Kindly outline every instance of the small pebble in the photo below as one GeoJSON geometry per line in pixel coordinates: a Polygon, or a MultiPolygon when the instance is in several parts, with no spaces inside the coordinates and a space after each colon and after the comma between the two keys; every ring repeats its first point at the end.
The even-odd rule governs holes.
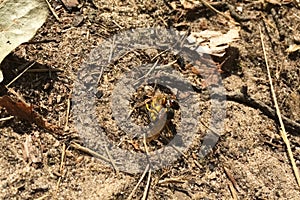
{"type": "Polygon", "coordinates": [[[59,104],[60,103],[62,98],[61,95],[58,95],[57,98],[57,103],[59,104]]]}

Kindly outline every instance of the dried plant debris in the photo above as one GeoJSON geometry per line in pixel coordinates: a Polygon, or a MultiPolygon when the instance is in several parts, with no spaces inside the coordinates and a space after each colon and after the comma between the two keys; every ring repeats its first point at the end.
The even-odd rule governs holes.
{"type": "Polygon", "coordinates": [[[220,57],[224,56],[226,52],[226,48],[228,48],[232,42],[237,41],[239,38],[239,33],[240,29],[238,28],[232,28],[226,33],[225,34],[220,31],[216,31],[206,30],[199,32],[192,32],[187,38],[189,42],[193,43],[197,43],[199,47],[195,50],[200,53],[205,53],[216,56],[220,57]]]}
{"type": "Polygon", "coordinates": [[[33,123],[34,123],[40,127],[49,130],[49,131],[58,133],[58,127],[47,122],[43,117],[33,110],[33,107],[22,100],[21,99],[15,100],[9,96],[5,95],[1,97],[0,98],[0,106],[5,108],[9,113],[10,114],[28,122],[33,123]]]}
{"type": "Polygon", "coordinates": [[[294,44],[290,45],[286,50],[286,52],[291,53],[295,52],[300,50],[300,45],[294,44]]]}
{"type": "MultiPolygon", "coordinates": [[[[21,44],[30,40],[35,34],[38,28],[42,26],[46,19],[48,11],[44,0],[4,0],[0,5],[0,63],[10,52],[21,44]]],[[[1,71],[0,76],[0,82],[4,79],[1,71]]]]}

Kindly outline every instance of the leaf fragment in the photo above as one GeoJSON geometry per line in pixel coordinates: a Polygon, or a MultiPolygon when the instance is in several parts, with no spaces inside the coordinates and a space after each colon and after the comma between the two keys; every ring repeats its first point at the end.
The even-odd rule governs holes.
{"type": "MultiPolygon", "coordinates": [[[[48,13],[48,9],[46,4],[44,0],[5,0],[0,3],[0,64],[6,56],[13,50],[21,44],[30,40],[35,34],[38,28],[42,26],[46,19],[48,13]]],[[[0,82],[4,79],[1,71],[0,70],[0,82]]]]}

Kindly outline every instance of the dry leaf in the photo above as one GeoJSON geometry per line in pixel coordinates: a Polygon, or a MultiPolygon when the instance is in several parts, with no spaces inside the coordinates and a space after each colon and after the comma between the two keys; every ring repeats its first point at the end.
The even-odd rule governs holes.
{"type": "Polygon", "coordinates": [[[10,114],[19,118],[27,121],[33,123],[33,122],[40,126],[45,126],[45,122],[42,118],[41,116],[34,112],[32,106],[28,105],[21,101],[15,101],[10,97],[6,95],[2,97],[0,97],[0,106],[1,106],[7,109],[7,110],[10,114]]]}
{"type": "Polygon", "coordinates": [[[184,9],[194,9],[195,7],[196,6],[200,3],[198,2],[197,2],[189,0],[180,0],[180,2],[182,5],[184,9]]]}
{"type": "Polygon", "coordinates": [[[289,46],[287,50],[286,48],[286,52],[290,53],[300,50],[300,45],[294,44],[293,44],[289,46]]]}
{"type": "MultiPolygon", "coordinates": [[[[48,11],[48,8],[44,0],[6,0],[0,3],[0,62],[14,49],[21,44],[31,39],[35,34],[38,28],[42,26],[46,19],[48,11]]],[[[0,70],[0,82],[2,82],[3,78],[2,72],[0,70]]]]}
{"type": "Polygon", "coordinates": [[[229,47],[229,44],[239,39],[239,33],[240,29],[239,28],[235,28],[230,30],[227,33],[223,34],[222,32],[218,31],[213,31],[207,30],[199,32],[192,32],[188,37],[189,42],[198,44],[199,45],[198,49],[196,49],[197,52],[202,53],[206,53],[212,55],[214,55],[220,57],[224,56],[226,47],[229,47]]]}
{"type": "Polygon", "coordinates": [[[58,127],[48,123],[43,117],[34,111],[31,105],[29,105],[22,101],[16,101],[14,100],[10,97],[6,95],[5,95],[1,97],[0,98],[0,106],[5,108],[10,114],[19,118],[27,121],[31,123],[35,123],[37,125],[48,130],[53,131],[57,130],[59,128],[58,127]]]}

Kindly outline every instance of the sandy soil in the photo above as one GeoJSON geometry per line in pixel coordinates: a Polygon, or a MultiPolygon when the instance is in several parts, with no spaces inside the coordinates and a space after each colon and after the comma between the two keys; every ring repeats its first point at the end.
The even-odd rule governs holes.
{"type": "MultiPolygon", "coordinates": [[[[9,87],[15,91],[41,115],[49,122],[64,129],[64,136],[16,117],[0,122],[0,199],[127,199],[143,175],[121,171],[116,172],[111,165],[71,145],[75,142],[86,146],[74,124],[75,115],[73,112],[72,93],[79,68],[88,60],[90,51],[112,36],[128,29],[156,27],[173,28],[177,31],[200,32],[206,30],[220,31],[224,33],[235,28],[239,28],[240,39],[230,43],[231,53],[227,48],[227,54],[221,58],[214,57],[214,62],[219,68],[226,93],[237,92],[247,88],[247,94],[252,98],[274,108],[261,42],[259,28],[261,28],[276,94],[282,114],[296,123],[300,123],[300,51],[290,52],[285,51],[292,45],[300,43],[300,10],[295,1],[258,1],[207,1],[221,12],[216,13],[201,3],[196,4],[195,1],[175,1],[151,0],[147,1],[123,0],[94,1],[90,0],[81,2],[70,10],[66,9],[59,1],[49,1],[62,21],[58,22],[51,13],[46,22],[28,44],[21,45],[5,59],[1,66],[6,78],[4,84],[8,83],[25,69],[27,65],[33,61],[37,63],[30,69],[49,69],[44,72],[27,72],[9,87]],[[69,115],[67,118],[68,102],[71,102],[69,115]]],[[[185,153],[186,157],[181,156],[172,164],[146,174],[133,195],[132,199],[142,199],[146,189],[147,199],[299,199],[300,193],[287,153],[285,145],[279,134],[279,123],[256,106],[228,99],[226,103],[226,116],[224,120],[224,129],[217,144],[203,160],[197,156],[200,150],[199,144],[207,131],[211,114],[210,103],[207,97],[207,87],[200,76],[187,67],[187,63],[180,63],[179,58],[173,67],[189,78],[194,85],[200,88],[199,99],[200,118],[194,140],[185,153]],[[148,189],[147,182],[150,174],[150,184],[148,189]]],[[[144,151],[138,140],[127,139],[120,130],[113,125],[114,121],[109,108],[110,96],[117,79],[128,69],[133,69],[140,64],[146,64],[160,52],[153,50],[134,50],[113,63],[102,74],[104,78],[100,81],[97,105],[98,120],[108,137],[116,144],[123,142],[121,148],[137,151],[144,151]]],[[[299,131],[291,126],[288,130],[288,137],[298,168],[300,161],[299,131]]],[[[142,107],[133,113],[136,120],[147,120],[146,109],[142,107]]],[[[177,57],[166,53],[159,56],[160,64],[167,64],[177,57]]],[[[150,151],[164,147],[163,139],[159,138],[149,144],[150,151]]],[[[0,108],[0,119],[10,116],[6,109],[0,108]]],[[[135,102],[140,101],[139,94],[135,94],[135,102]]]]}

